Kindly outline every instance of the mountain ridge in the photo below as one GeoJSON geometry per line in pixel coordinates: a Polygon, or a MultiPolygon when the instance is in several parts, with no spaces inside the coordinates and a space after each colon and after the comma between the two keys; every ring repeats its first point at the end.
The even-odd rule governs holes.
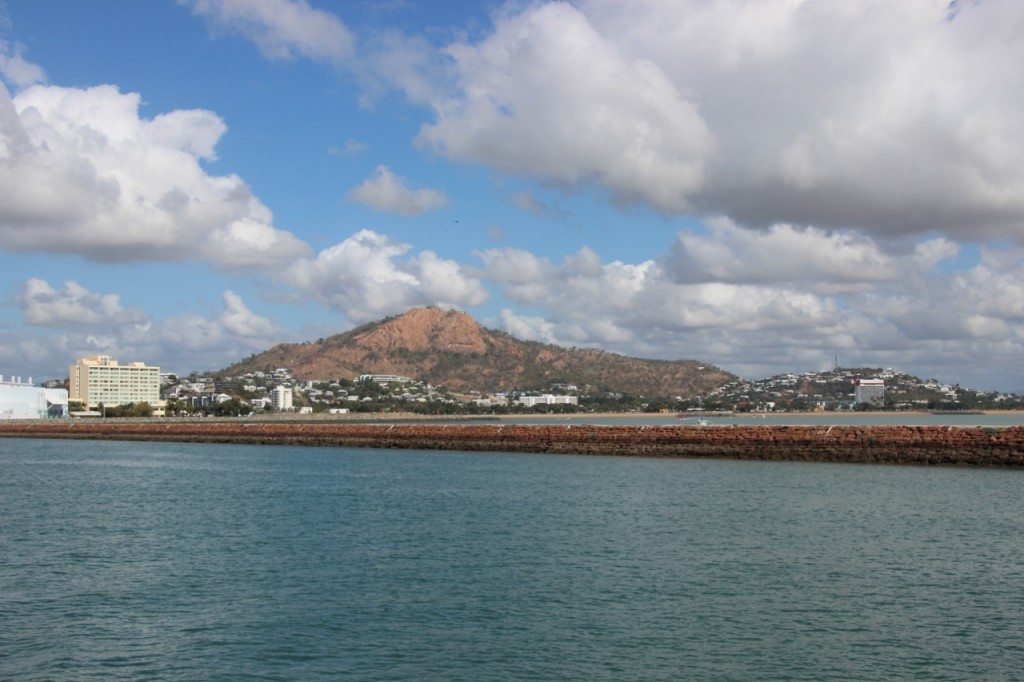
{"type": "Polygon", "coordinates": [[[629,357],[596,349],[574,348],[517,339],[506,332],[485,328],[464,311],[424,307],[363,325],[315,342],[283,343],[228,366],[218,374],[233,376],[285,367],[299,380],[352,379],[361,374],[395,374],[420,380],[458,392],[539,391],[561,384],[573,384],[585,392],[645,395],[651,397],[693,397],[738,378],[733,374],[698,360],[658,360],[629,357]]]}

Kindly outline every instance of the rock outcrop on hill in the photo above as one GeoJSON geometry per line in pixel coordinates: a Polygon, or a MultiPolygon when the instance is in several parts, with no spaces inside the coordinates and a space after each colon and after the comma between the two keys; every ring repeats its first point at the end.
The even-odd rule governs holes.
{"type": "Polygon", "coordinates": [[[361,374],[397,374],[457,391],[545,390],[557,384],[570,384],[592,392],[611,392],[654,397],[695,397],[732,380],[735,376],[716,367],[693,360],[666,361],[631,358],[595,349],[566,348],[550,344],[519,340],[506,333],[481,327],[468,313],[431,307],[418,309],[315,342],[279,345],[221,370],[220,375],[237,376],[249,372],[288,368],[297,379],[351,379],[361,374]]]}

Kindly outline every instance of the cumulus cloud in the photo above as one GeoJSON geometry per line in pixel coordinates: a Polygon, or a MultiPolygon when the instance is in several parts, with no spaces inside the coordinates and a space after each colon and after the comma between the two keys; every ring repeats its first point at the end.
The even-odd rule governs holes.
{"type": "Polygon", "coordinates": [[[506,308],[501,311],[500,315],[501,327],[507,332],[518,339],[534,341],[545,343],[557,344],[559,340],[555,332],[555,325],[542,317],[522,315],[506,308]]]}
{"type": "Polygon", "coordinates": [[[940,238],[926,242],[900,257],[888,255],[873,241],[781,226],[765,233],[748,233],[723,221],[711,235],[681,234],[674,250],[657,259],[634,263],[602,261],[592,249],[584,248],[558,262],[518,249],[493,249],[476,254],[482,262],[480,276],[521,308],[503,310],[497,322],[506,331],[522,338],[569,345],[594,346],[635,356],[671,359],[691,358],[713,363],[753,379],[785,371],[828,368],[838,355],[845,366],[894,366],[927,377],[940,373],[981,388],[1006,387],[1007,377],[998,369],[1024,350],[1024,260],[1000,250],[984,250],[978,263],[950,271],[949,260],[959,253],[954,245],[940,238]],[[780,271],[803,267],[831,286],[811,286],[798,271],[787,279],[780,271]],[[806,263],[824,246],[839,252],[818,264],[806,263]],[[863,259],[864,253],[882,260],[876,266],[863,259]],[[684,277],[687,264],[700,270],[684,277]],[[696,259],[701,248],[710,252],[696,259]]]}
{"type": "Polygon", "coordinates": [[[38,333],[0,331],[0,366],[16,367],[20,374],[43,378],[66,378],[66,368],[75,358],[98,354],[108,354],[122,362],[143,361],[176,372],[202,371],[224,367],[253,352],[260,352],[278,343],[293,339],[293,334],[266,317],[253,313],[240,296],[231,291],[223,291],[221,307],[206,314],[187,313],[155,320],[142,311],[123,308],[119,295],[94,293],[74,282],[65,282],[62,289],[53,288],[45,280],[33,278],[25,282],[14,299],[29,324],[44,328],[38,333]]]}
{"type": "Polygon", "coordinates": [[[5,200],[0,206],[0,245],[10,250],[76,254],[98,262],[201,259],[226,268],[258,268],[279,266],[309,253],[309,247],[290,233],[274,228],[271,211],[258,200],[238,176],[208,176],[200,162],[215,159],[215,144],[227,129],[221,118],[206,110],[177,110],[147,120],[138,116],[139,94],[123,93],[111,85],[83,89],[33,85],[12,98],[0,84],[0,186],[4,187],[5,200]]]}
{"type": "Polygon", "coordinates": [[[26,60],[23,56],[23,48],[19,45],[0,40],[0,77],[8,83],[18,87],[23,87],[46,81],[46,74],[41,67],[26,60]]]}
{"type": "Polygon", "coordinates": [[[605,187],[616,201],[643,203],[667,215],[689,212],[728,216],[740,225],[760,227],[780,223],[860,230],[878,237],[927,234],[935,230],[960,240],[1024,236],[1024,141],[1018,133],[1024,122],[1024,73],[1015,66],[1024,61],[1024,5],[1004,0],[960,4],[953,14],[946,0],[900,3],[875,0],[853,3],[801,0],[706,2],[702,0],[584,0],[578,3],[544,2],[505,12],[482,40],[449,45],[453,82],[433,93],[435,120],[423,127],[417,140],[447,157],[569,186],[593,183],[605,187]]]}
{"type": "Polygon", "coordinates": [[[821,328],[831,326],[836,313],[834,303],[792,288],[720,283],[681,284],[674,281],[659,262],[652,260],[631,264],[618,261],[603,264],[592,250],[586,248],[557,264],[516,249],[493,249],[478,254],[484,264],[482,277],[501,287],[508,300],[544,310],[548,319],[559,321],[545,332],[571,343],[619,344],[632,340],[645,329],[688,333],[703,329],[760,330],[783,328],[821,328]]]}
{"type": "Polygon", "coordinates": [[[433,210],[445,207],[448,202],[443,192],[427,189],[411,190],[404,185],[403,179],[393,174],[386,165],[378,165],[374,175],[352,190],[347,196],[350,201],[363,204],[379,211],[396,213],[404,216],[411,217],[433,210]]]}
{"type": "Polygon", "coordinates": [[[254,314],[245,304],[241,297],[231,291],[222,293],[222,308],[205,315],[190,313],[175,316],[156,321],[151,332],[144,337],[118,339],[122,345],[149,356],[161,358],[177,367],[183,365],[191,369],[215,369],[237,361],[249,352],[260,352],[286,339],[290,335],[268,318],[254,314]]]}
{"type": "Polygon", "coordinates": [[[516,302],[529,305],[541,301],[551,293],[547,286],[557,272],[557,268],[547,258],[538,256],[527,250],[511,248],[485,250],[475,253],[483,262],[484,266],[480,274],[482,278],[500,285],[506,297],[516,302]]]}
{"type": "MultiPolygon", "coordinates": [[[[477,254],[481,265],[473,269],[366,230],[284,272],[283,278],[297,293],[341,312],[353,322],[370,321],[423,304],[470,309],[486,301],[485,282],[518,308],[504,308],[495,324],[520,338],[578,346],[593,346],[640,357],[699,359],[753,378],[785,371],[830,367],[837,355],[844,366],[893,366],[926,377],[939,375],[981,388],[1015,388],[1006,372],[1024,351],[1024,258],[1002,251],[983,249],[975,262],[951,266],[946,258],[953,253],[942,241],[903,256],[898,276],[879,277],[870,272],[855,286],[847,282],[840,293],[812,289],[765,276],[755,283],[736,278],[719,281],[681,281],[671,269],[672,253],[640,262],[606,261],[586,247],[557,261],[518,248],[494,249],[477,254]]],[[[138,312],[124,310],[117,295],[92,293],[71,282],[58,289],[33,278],[15,300],[33,324],[76,329],[53,340],[37,340],[36,345],[56,348],[69,355],[102,352],[129,359],[145,359],[182,370],[219,367],[288,339],[290,333],[251,311],[235,293],[225,291],[221,308],[206,315],[188,314],[151,322],[138,312]]],[[[780,239],[798,253],[823,242],[835,248],[827,234],[782,230],[780,239]]],[[[735,248],[742,266],[760,267],[755,249],[735,248]]],[[[769,232],[762,247],[770,258],[778,253],[769,232]]],[[[1,341],[23,347],[27,337],[6,334],[1,341]]],[[[851,259],[878,246],[856,242],[851,259]]],[[[18,371],[42,375],[43,371],[23,362],[18,371]]]]}
{"type": "Polygon", "coordinates": [[[351,57],[354,49],[354,38],[344,23],[333,14],[313,8],[306,0],[179,0],[180,3],[190,7],[195,14],[205,17],[214,28],[239,33],[256,44],[265,56],[272,59],[289,59],[302,57],[317,61],[339,63],[351,57]]]}
{"type": "Polygon", "coordinates": [[[895,292],[889,297],[876,296],[872,302],[881,315],[891,320],[893,324],[905,337],[914,341],[946,341],[979,342],[996,345],[1008,343],[1019,345],[1024,341],[1024,261],[1019,254],[1008,260],[1003,253],[985,252],[976,265],[930,281],[928,291],[905,296],[895,292]]]}
{"type": "MultiPolygon", "coordinates": [[[[340,19],[301,0],[181,0],[216,25],[244,33],[272,57],[301,56],[322,61],[347,60],[373,100],[384,81],[435,112],[416,138],[420,144],[456,161],[484,165],[565,187],[593,184],[605,188],[615,203],[646,205],[664,214],[697,213],[726,216],[743,226],[763,227],[780,223],[862,231],[879,238],[940,232],[955,239],[1021,238],[1024,233],[1024,143],[1020,135],[1024,74],[1014,66],[1024,60],[1024,5],[1003,0],[958,4],[953,12],[946,0],[898,3],[875,0],[851,3],[804,0],[729,1],[665,0],[511,3],[497,13],[489,33],[444,47],[445,64],[426,38],[385,31],[367,35],[360,64],[352,61],[353,38],[340,19]]],[[[414,214],[424,207],[378,177],[359,189],[367,199],[414,214]]]]}
{"type": "Polygon", "coordinates": [[[740,284],[783,284],[798,285],[811,291],[834,294],[862,291],[879,282],[894,282],[904,277],[909,266],[917,270],[932,268],[937,262],[957,255],[958,247],[943,238],[932,239],[917,245],[911,254],[895,255],[886,252],[874,241],[864,236],[777,224],[763,231],[745,230],[724,217],[708,221],[708,233],[680,232],[664,264],[674,281],[682,283],[725,282],[740,284]]]}
{"type": "MultiPolygon", "coordinates": [[[[319,253],[273,224],[273,216],[238,176],[206,173],[227,125],[212,111],[172,111],[150,119],[139,117],[139,96],[108,86],[85,89],[44,87],[45,73],[24,59],[20,47],[0,42],[0,76],[15,95],[0,87],[0,248],[81,255],[95,261],[203,259],[224,268],[268,268],[296,293],[362,322],[427,304],[471,309],[488,300],[488,286],[519,307],[501,311],[499,324],[517,336],[652,357],[701,359],[749,376],[833,364],[890,364],[928,376],[934,367],[957,367],[958,379],[1006,385],[1004,368],[1016,366],[1024,350],[1024,264],[1014,244],[1024,238],[1024,71],[1024,4],[998,0],[950,5],[947,0],[831,2],[824,0],[590,0],[507,4],[485,34],[473,33],[439,52],[424,38],[381,32],[361,42],[361,60],[353,60],[354,40],[342,21],[302,0],[181,0],[216,29],[244,34],[271,58],[299,58],[346,65],[368,89],[365,104],[378,95],[370,76],[384,79],[433,112],[416,142],[452,160],[522,176],[547,189],[603,188],[614,203],[647,205],[661,214],[698,216],[706,226],[679,232],[666,252],[639,262],[605,259],[588,246],[562,258],[510,247],[480,251],[471,267],[365,229],[319,253]],[[1001,244],[999,249],[962,245],[969,241],[1001,244]]],[[[53,342],[65,354],[108,352],[130,358],[164,357],[189,369],[235,361],[242,349],[263,350],[286,333],[226,291],[221,310],[151,322],[112,295],[30,279],[15,298],[27,321],[43,329],[91,327],[53,342]]],[[[379,210],[414,216],[447,204],[443,192],[413,188],[383,165],[348,197],[379,210]]],[[[0,356],[17,346],[20,358],[36,358],[42,343],[9,334],[0,339],[0,356]]],[[[525,191],[508,200],[534,215],[553,216],[552,206],[525,191]]],[[[333,154],[357,154],[364,147],[351,140],[333,154]]]]}
{"type": "Polygon", "coordinates": [[[565,2],[532,5],[523,13],[501,19],[490,36],[478,44],[454,44],[447,49],[458,75],[458,94],[434,101],[437,121],[422,128],[418,141],[458,161],[492,165],[507,173],[536,175],[552,182],[572,185],[593,180],[603,184],[617,201],[625,203],[644,201],[665,213],[688,209],[688,197],[704,185],[704,164],[713,150],[712,137],[695,104],[679,91],[652,60],[625,56],[608,36],[600,34],[580,11],[565,2]]]}
{"type": "Polygon", "coordinates": [[[426,305],[465,308],[482,304],[489,297],[481,282],[456,262],[440,258],[430,250],[403,259],[412,247],[370,230],[362,230],[340,243],[319,253],[314,259],[298,261],[284,274],[285,281],[299,291],[332,308],[342,311],[349,320],[362,322],[405,311],[409,308],[426,305]]]}
{"type": "Polygon", "coordinates": [[[66,281],[62,290],[53,289],[44,279],[32,278],[24,283],[15,300],[28,324],[47,327],[90,326],[102,325],[121,326],[147,323],[147,316],[140,311],[123,309],[118,294],[95,294],[74,281],[66,281]]]}
{"type": "MultiPolygon", "coordinates": [[[[0,330],[0,366],[7,371],[15,372],[25,380],[32,378],[36,381],[52,378],[67,378],[67,372],[64,368],[68,366],[66,350],[60,347],[60,342],[41,335],[24,332],[8,332],[0,330]]],[[[6,379],[14,375],[1,372],[6,379]]]]}
{"type": "Polygon", "coordinates": [[[224,310],[218,319],[226,331],[238,337],[258,338],[265,339],[272,338],[276,334],[280,335],[281,330],[268,318],[254,314],[245,304],[241,297],[229,290],[223,293],[224,310]]]}
{"type": "Polygon", "coordinates": [[[445,87],[446,67],[443,57],[429,41],[421,36],[410,35],[393,30],[368,33],[363,42],[359,64],[356,71],[364,87],[364,91],[359,100],[364,107],[372,107],[380,97],[386,93],[389,87],[395,87],[402,91],[411,102],[428,105],[439,88],[445,87]]]}

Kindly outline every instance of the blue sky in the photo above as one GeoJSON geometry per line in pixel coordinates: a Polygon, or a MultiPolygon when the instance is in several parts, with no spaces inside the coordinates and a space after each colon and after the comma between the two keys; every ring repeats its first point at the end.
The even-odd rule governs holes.
{"type": "Polygon", "coordinates": [[[750,378],[843,366],[883,366],[986,390],[1024,391],[1024,74],[1024,4],[1012,1],[671,0],[547,2],[459,2],[280,0],[0,0],[0,375],[61,378],[76,357],[100,352],[182,373],[215,369],[284,341],[314,340],[424,304],[465,310],[485,325],[525,338],[663,359],[698,359],[750,378]]]}

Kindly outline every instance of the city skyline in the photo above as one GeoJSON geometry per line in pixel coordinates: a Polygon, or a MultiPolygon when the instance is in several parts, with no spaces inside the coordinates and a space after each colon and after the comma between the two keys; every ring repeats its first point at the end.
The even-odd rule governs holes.
{"type": "Polygon", "coordinates": [[[426,304],[465,310],[483,325],[526,339],[659,359],[696,359],[751,379],[844,365],[885,367],[983,390],[1024,391],[1024,178],[1022,80],[1024,5],[1006,0],[831,3],[824,0],[444,3],[389,0],[349,3],[302,0],[163,0],[145,3],[0,0],[0,374],[57,379],[76,358],[100,354],[152,364],[174,373],[215,370],[278,343],[314,340],[426,304]]]}

